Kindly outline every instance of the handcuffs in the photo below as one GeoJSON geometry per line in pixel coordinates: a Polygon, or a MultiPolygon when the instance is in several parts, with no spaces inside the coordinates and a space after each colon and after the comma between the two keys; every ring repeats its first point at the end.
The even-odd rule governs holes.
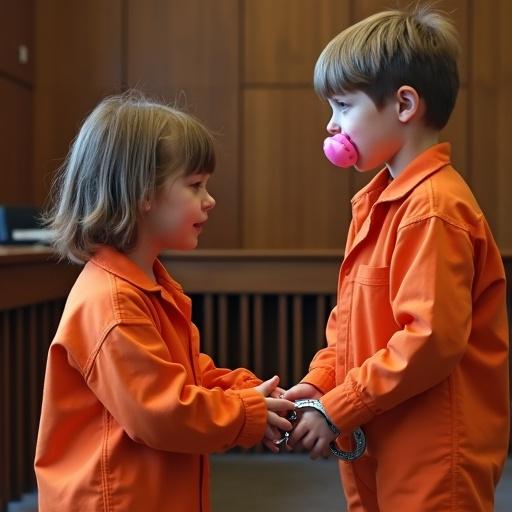
{"type": "MultiPolygon", "coordinates": [[[[358,426],[351,434],[355,448],[351,451],[345,451],[338,448],[335,441],[331,442],[329,446],[332,453],[339,458],[345,461],[350,462],[355,460],[362,456],[366,448],[366,438],[362,429],[358,426]]],[[[296,411],[301,409],[310,408],[314,409],[322,414],[328,426],[333,433],[340,435],[340,433],[329,417],[321,401],[316,399],[302,399],[294,402],[296,407],[295,410],[291,411],[287,418],[292,424],[296,421],[298,416],[296,411]]],[[[290,432],[284,432],[283,437],[274,443],[278,446],[287,445],[290,436],[290,432]]]]}

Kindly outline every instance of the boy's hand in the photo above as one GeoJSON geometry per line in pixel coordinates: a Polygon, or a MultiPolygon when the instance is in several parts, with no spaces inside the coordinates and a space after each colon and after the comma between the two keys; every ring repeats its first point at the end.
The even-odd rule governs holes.
{"type": "Polygon", "coordinates": [[[288,441],[288,448],[297,450],[303,447],[310,452],[310,458],[314,460],[320,457],[329,458],[330,452],[329,444],[337,438],[338,434],[332,432],[322,414],[314,410],[305,410],[300,416],[292,432],[288,441]]]}
{"type": "Polygon", "coordinates": [[[279,413],[285,413],[295,409],[295,404],[287,399],[281,398],[270,398],[277,388],[279,381],[278,375],[253,388],[264,396],[267,407],[267,425],[262,443],[274,453],[279,453],[279,447],[273,442],[279,440],[282,436],[281,431],[288,431],[292,430],[292,425],[286,418],[279,415],[279,413]]]}
{"type": "Polygon", "coordinates": [[[293,401],[301,399],[309,398],[314,399],[318,399],[324,394],[311,384],[305,383],[299,383],[288,390],[284,393],[283,398],[289,400],[293,401]]]}

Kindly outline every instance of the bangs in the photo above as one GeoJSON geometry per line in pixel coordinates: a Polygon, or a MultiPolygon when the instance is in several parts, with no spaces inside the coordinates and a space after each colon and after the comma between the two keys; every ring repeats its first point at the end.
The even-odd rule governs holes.
{"type": "Polygon", "coordinates": [[[177,111],[173,111],[173,117],[169,119],[163,135],[159,141],[157,153],[157,168],[156,183],[157,187],[161,186],[169,174],[179,173],[186,176],[196,174],[210,174],[214,172],[216,165],[216,157],[213,136],[199,121],[187,114],[177,111]]]}
{"type": "Polygon", "coordinates": [[[213,138],[211,134],[201,125],[193,123],[192,125],[187,127],[184,135],[183,154],[183,163],[182,167],[185,175],[189,175],[198,173],[203,174],[210,174],[214,172],[216,164],[216,158],[213,138]]]}
{"type": "Polygon", "coordinates": [[[372,72],[367,68],[372,68],[375,66],[368,65],[366,56],[357,54],[346,47],[343,42],[339,42],[335,39],[323,50],[316,63],[314,71],[314,89],[318,96],[325,100],[331,98],[336,95],[341,94],[359,89],[366,89],[371,81],[372,77],[372,72]]]}

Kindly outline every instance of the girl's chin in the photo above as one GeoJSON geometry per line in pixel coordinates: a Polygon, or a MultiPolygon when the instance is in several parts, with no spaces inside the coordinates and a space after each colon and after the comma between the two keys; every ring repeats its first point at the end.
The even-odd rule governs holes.
{"type": "Polygon", "coordinates": [[[167,247],[168,250],[175,251],[188,251],[196,249],[198,245],[198,240],[196,237],[194,240],[190,240],[179,244],[174,244],[171,246],[167,247]]]}

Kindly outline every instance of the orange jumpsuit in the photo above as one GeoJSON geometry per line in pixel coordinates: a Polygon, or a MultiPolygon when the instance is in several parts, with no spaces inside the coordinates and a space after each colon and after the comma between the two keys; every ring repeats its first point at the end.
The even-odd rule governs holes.
{"type": "Polygon", "coordinates": [[[360,424],[367,433],[367,454],[354,463],[340,462],[340,469],[349,511],[412,512],[492,512],[494,492],[506,458],[509,436],[508,342],[504,271],[500,254],[481,211],[467,185],[450,164],[450,144],[444,143],[430,148],[420,155],[394,180],[390,182],[387,170],[381,172],[352,199],[353,218],[339,275],[337,306],[332,313],[327,326],[327,347],[317,353],[303,382],[311,383],[325,393],[321,400],[336,425],[346,433],[360,424]]]}
{"type": "Polygon", "coordinates": [[[263,395],[250,388],[262,382],[245,369],[231,370],[216,368],[208,356],[200,353],[198,332],[191,320],[190,300],[157,260],[154,267],[158,285],[153,282],[125,256],[106,247],[86,264],[70,294],[57,332],[49,351],[35,463],[39,492],[39,511],[114,512],[160,511],[185,512],[206,511],[210,509],[208,493],[209,475],[207,454],[239,445],[249,447],[261,440],[266,426],[267,411],[263,395]]]}

